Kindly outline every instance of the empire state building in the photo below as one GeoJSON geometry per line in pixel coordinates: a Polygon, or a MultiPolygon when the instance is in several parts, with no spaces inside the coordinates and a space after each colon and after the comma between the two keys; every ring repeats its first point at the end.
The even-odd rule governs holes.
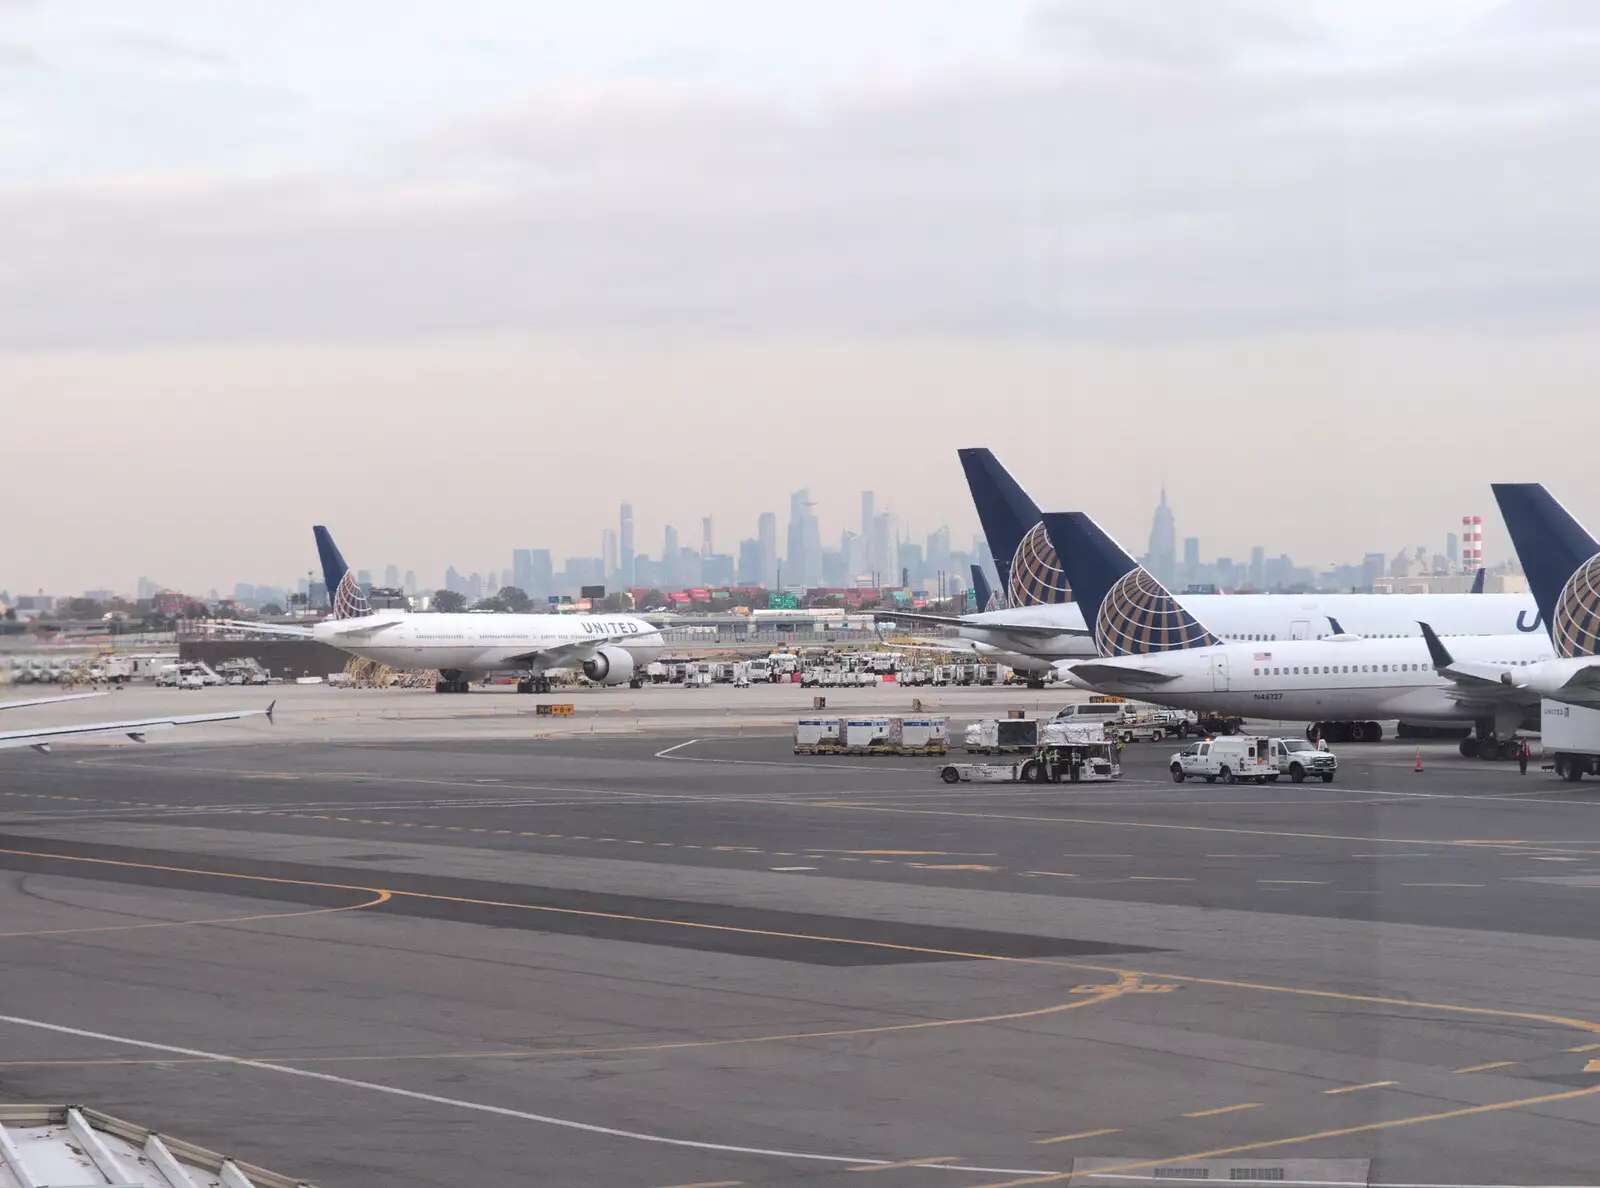
{"type": "Polygon", "coordinates": [[[1168,503],[1163,483],[1159,505],[1155,511],[1149,537],[1146,567],[1169,591],[1173,588],[1176,574],[1176,539],[1174,518],[1168,503]]]}

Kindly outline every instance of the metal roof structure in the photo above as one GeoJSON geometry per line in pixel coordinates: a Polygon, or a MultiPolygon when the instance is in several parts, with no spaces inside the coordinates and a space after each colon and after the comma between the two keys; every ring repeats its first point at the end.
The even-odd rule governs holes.
{"type": "Polygon", "coordinates": [[[239,1161],[83,1106],[16,1104],[0,1104],[0,1188],[312,1188],[304,1182],[239,1161]]]}

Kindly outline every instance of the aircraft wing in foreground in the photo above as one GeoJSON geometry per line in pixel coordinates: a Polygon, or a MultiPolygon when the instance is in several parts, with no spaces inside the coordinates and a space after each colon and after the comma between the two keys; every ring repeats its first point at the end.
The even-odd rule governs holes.
{"type": "MultiPolygon", "coordinates": [[[[28,746],[47,753],[54,742],[90,737],[123,734],[138,742],[144,742],[150,732],[181,726],[234,720],[263,715],[271,722],[275,705],[274,701],[264,709],[236,710],[187,715],[170,715],[113,722],[103,722],[41,727],[28,730],[0,732],[0,749],[28,746]]],[[[1,708],[11,708],[51,701],[76,699],[76,695],[71,697],[50,698],[4,704],[1,708]]]]}

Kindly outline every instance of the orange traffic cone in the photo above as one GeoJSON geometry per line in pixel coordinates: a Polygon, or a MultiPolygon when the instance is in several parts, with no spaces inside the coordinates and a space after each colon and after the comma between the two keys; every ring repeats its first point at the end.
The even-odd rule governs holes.
{"type": "Polygon", "coordinates": [[[1420,744],[1416,749],[1415,766],[1414,771],[1417,773],[1422,773],[1424,769],[1420,752],[1420,744]]]}

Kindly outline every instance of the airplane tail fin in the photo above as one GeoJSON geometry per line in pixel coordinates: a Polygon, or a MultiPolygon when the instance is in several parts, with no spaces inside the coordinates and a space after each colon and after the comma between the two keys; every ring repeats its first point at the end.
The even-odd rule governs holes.
{"type": "Polygon", "coordinates": [[[1492,488],[1541,615],[1559,655],[1569,657],[1600,655],[1600,543],[1539,483],[1493,484],[1492,488]]]}
{"type": "Polygon", "coordinates": [[[1477,568],[1469,593],[1476,594],[1481,594],[1485,592],[1486,568],[1481,566],[1477,568]]]}
{"type": "Polygon", "coordinates": [[[1063,562],[1065,574],[1084,609],[1085,620],[1094,630],[1097,647],[1102,656],[1128,656],[1212,646],[1222,643],[1177,603],[1170,593],[1084,513],[1045,514],[1042,521],[1063,562]]]}
{"type": "Polygon", "coordinates": [[[994,561],[1001,588],[998,592],[1012,607],[1068,602],[1072,600],[1072,591],[1064,579],[1046,533],[1040,525],[1040,509],[987,448],[970,448],[957,451],[994,561]]]}
{"type": "Polygon", "coordinates": [[[372,610],[367,598],[358,585],[354,571],[350,569],[325,526],[317,525],[313,530],[324,576],[324,580],[334,618],[345,619],[370,615],[372,610]]]}
{"type": "Polygon", "coordinates": [[[985,611],[997,609],[993,593],[983,572],[982,566],[978,564],[971,564],[971,570],[976,606],[979,611],[985,611]]]}

